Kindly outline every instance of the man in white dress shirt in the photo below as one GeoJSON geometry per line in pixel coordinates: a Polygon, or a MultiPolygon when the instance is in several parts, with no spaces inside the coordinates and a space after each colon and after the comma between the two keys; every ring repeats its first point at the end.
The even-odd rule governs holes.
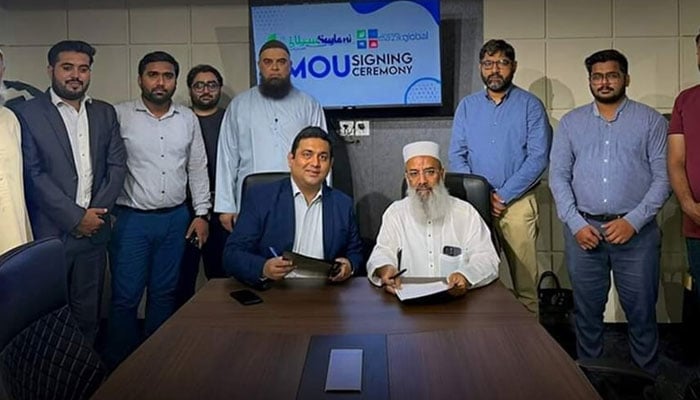
{"type": "Polygon", "coordinates": [[[452,295],[461,296],[469,289],[486,285],[497,278],[499,259],[491,240],[490,231],[476,210],[468,203],[449,195],[444,183],[445,171],[439,158],[439,144],[427,141],[421,141],[406,145],[403,150],[406,180],[408,184],[407,197],[391,204],[384,214],[376,245],[367,263],[368,279],[377,286],[383,285],[388,292],[393,293],[401,284],[401,279],[395,275],[406,268],[405,277],[446,277],[452,295]]]}

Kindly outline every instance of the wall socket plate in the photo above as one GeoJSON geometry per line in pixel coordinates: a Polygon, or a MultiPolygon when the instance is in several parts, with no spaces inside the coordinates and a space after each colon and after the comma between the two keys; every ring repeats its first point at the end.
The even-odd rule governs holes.
{"type": "Polygon", "coordinates": [[[368,120],[357,120],[354,127],[355,129],[355,136],[369,136],[370,134],[370,121],[368,120]]]}
{"type": "Polygon", "coordinates": [[[339,121],[339,135],[342,136],[354,136],[355,134],[355,121],[349,120],[343,120],[339,121]]]}

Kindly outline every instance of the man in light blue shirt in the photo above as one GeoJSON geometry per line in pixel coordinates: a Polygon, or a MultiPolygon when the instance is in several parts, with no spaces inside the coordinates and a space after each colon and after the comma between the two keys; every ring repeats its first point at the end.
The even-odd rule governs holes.
{"type": "Polygon", "coordinates": [[[652,374],[658,373],[658,337],[655,307],[658,295],[660,259],[660,233],[655,217],[670,193],[666,164],[666,142],[667,122],[658,112],[647,106],[628,99],[625,94],[629,81],[627,58],[616,50],[604,50],[595,53],[585,60],[594,102],[570,111],[561,120],[552,145],[549,181],[559,217],[566,226],[564,230],[566,261],[574,292],[577,348],[579,358],[595,358],[603,356],[603,314],[609,291],[611,270],[629,325],[630,348],[633,362],[652,374]]]}
{"type": "Polygon", "coordinates": [[[145,55],[140,61],[138,82],[141,89],[141,98],[119,104],[115,107],[127,153],[127,175],[122,193],[117,200],[117,217],[110,247],[110,261],[112,296],[110,307],[108,339],[105,360],[113,368],[139,345],[142,338],[151,335],[175,310],[175,297],[181,261],[187,238],[201,248],[208,238],[208,211],[211,205],[206,153],[198,119],[190,109],[172,102],[179,71],[178,62],[168,53],[157,51],[145,55]],[[147,299],[144,332],[139,329],[137,311],[142,295],[147,287],[147,299]],[[186,203],[187,187],[190,191],[195,217],[191,218],[186,203]]]}
{"type": "Polygon", "coordinates": [[[316,126],[326,130],[326,122],[322,107],[316,100],[292,86],[290,78],[291,70],[289,51],[283,42],[272,40],[263,45],[259,53],[260,84],[236,96],[227,107],[220,133],[216,174],[216,185],[215,212],[220,213],[221,224],[230,232],[239,211],[242,185],[245,176],[255,172],[287,171],[286,157],[296,134],[307,126],[316,126]]]}
{"type": "Polygon", "coordinates": [[[537,309],[536,285],[538,272],[536,252],[536,241],[538,229],[538,207],[533,188],[538,183],[546,167],[551,137],[551,128],[542,102],[534,95],[512,84],[512,80],[517,67],[514,47],[502,40],[488,40],[480,50],[480,70],[485,89],[468,96],[461,101],[455,113],[449,156],[450,169],[455,172],[468,173],[484,176],[494,189],[491,196],[492,212],[495,218],[497,231],[504,241],[504,250],[509,266],[516,296],[532,313],[537,309]]]}

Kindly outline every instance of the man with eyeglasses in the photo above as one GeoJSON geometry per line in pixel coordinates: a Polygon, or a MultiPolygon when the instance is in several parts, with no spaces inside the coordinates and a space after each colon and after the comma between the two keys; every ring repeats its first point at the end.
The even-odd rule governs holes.
{"type": "Polygon", "coordinates": [[[277,40],[270,40],[263,45],[259,52],[258,66],[260,73],[260,84],[236,96],[228,106],[222,126],[219,141],[216,180],[217,193],[214,210],[219,213],[221,222],[225,229],[230,232],[236,220],[240,205],[242,183],[246,176],[254,172],[287,171],[286,156],[296,134],[307,126],[316,126],[326,130],[326,122],[322,107],[315,99],[294,87],[291,82],[291,62],[287,45],[277,40]]]}
{"type": "Polygon", "coordinates": [[[549,174],[550,187],[560,220],[564,223],[565,259],[574,292],[577,348],[579,358],[597,358],[603,355],[603,314],[609,291],[611,270],[618,294],[629,324],[628,332],[632,359],[636,365],[652,374],[658,373],[658,336],[655,307],[658,295],[661,236],[655,217],[670,193],[666,167],[666,142],[667,122],[659,112],[626,97],[626,88],[629,84],[628,61],[620,52],[611,49],[596,52],[585,60],[593,103],[576,108],[562,117],[553,141],[549,174]]]}
{"type": "MultiPolygon", "coordinates": [[[[215,195],[215,174],[219,133],[225,110],[218,107],[223,86],[223,77],[217,69],[210,65],[200,64],[192,68],[188,73],[186,79],[191,102],[191,108],[199,122],[207,156],[207,168],[209,179],[212,202],[215,195]]],[[[182,259],[176,299],[178,307],[185,303],[194,293],[199,269],[200,258],[203,259],[204,272],[207,279],[222,278],[226,276],[221,263],[222,259],[223,249],[228,233],[221,225],[218,214],[211,214],[208,240],[200,247],[192,241],[186,246],[182,259]]],[[[189,206],[192,217],[194,217],[194,210],[189,206]]],[[[191,204],[188,197],[187,205],[191,204]]]]}
{"type": "Polygon", "coordinates": [[[448,292],[454,296],[461,296],[469,289],[486,285],[497,278],[499,259],[492,242],[489,229],[476,210],[468,203],[449,195],[444,182],[445,172],[439,157],[439,144],[428,141],[420,141],[406,145],[403,149],[406,181],[408,185],[407,197],[391,204],[384,213],[376,244],[367,263],[368,278],[374,285],[383,287],[390,293],[401,287],[400,271],[405,270],[405,277],[445,277],[451,288],[448,292]]]}
{"type": "Polygon", "coordinates": [[[456,172],[476,174],[485,177],[494,189],[491,196],[492,213],[495,218],[497,232],[503,239],[503,246],[510,270],[514,292],[519,301],[533,313],[537,311],[537,298],[536,287],[538,272],[536,248],[539,212],[535,190],[547,165],[547,156],[550,148],[551,128],[542,102],[534,95],[520,88],[512,83],[517,66],[514,47],[502,40],[489,40],[482,47],[479,54],[481,75],[485,89],[465,97],[456,108],[449,154],[450,169],[456,172]]]}

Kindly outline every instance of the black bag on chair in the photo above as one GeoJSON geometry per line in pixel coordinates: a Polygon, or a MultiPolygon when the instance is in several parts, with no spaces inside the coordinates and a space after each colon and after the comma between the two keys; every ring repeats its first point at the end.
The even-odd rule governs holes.
{"type": "Polygon", "coordinates": [[[539,322],[564,349],[572,358],[576,359],[576,343],[575,332],[573,326],[573,312],[574,308],[573,293],[571,289],[562,288],[556,274],[552,271],[546,271],[541,274],[537,287],[539,306],[539,322]],[[547,280],[553,281],[553,287],[543,287],[543,283],[547,280]]]}

